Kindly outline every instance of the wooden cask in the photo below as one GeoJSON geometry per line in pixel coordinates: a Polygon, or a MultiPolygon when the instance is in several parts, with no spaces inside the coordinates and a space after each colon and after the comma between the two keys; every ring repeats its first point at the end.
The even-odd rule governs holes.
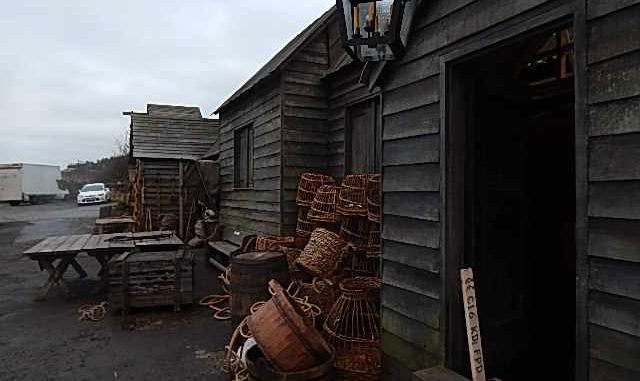
{"type": "Polygon", "coordinates": [[[290,280],[288,265],[285,254],[278,252],[274,252],[267,251],[263,252],[253,252],[236,255],[231,260],[230,291],[231,289],[231,308],[232,322],[236,327],[249,312],[250,307],[256,302],[269,300],[271,296],[268,291],[268,284],[271,279],[276,279],[282,284],[288,285],[290,280]]]}

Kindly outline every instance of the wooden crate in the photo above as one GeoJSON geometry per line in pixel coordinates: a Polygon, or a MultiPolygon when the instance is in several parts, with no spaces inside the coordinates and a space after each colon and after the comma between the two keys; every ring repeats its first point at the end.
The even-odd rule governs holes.
{"type": "Polygon", "coordinates": [[[174,310],[179,311],[182,305],[193,303],[193,256],[191,252],[183,249],[178,250],[142,252],[138,251],[130,252],[114,257],[109,264],[109,303],[115,309],[121,309],[124,318],[130,308],[161,306],[174,306],[174,310]]]}

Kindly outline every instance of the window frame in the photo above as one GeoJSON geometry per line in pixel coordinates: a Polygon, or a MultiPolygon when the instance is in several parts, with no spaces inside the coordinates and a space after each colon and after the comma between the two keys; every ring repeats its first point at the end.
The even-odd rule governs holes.
{"type": "Polygon", "coordinates": [[[253,124],[249,124],[234,130],[234,189],[254,189],[254,165],[253,161],[254,157],[254,131],[253,124]],[[245,155],[244,160],[246,167],[239,165],[241,163],[240,158],[245,155]],[[246,139],[246,141],[242,143],[242,139],[246,139]]]}

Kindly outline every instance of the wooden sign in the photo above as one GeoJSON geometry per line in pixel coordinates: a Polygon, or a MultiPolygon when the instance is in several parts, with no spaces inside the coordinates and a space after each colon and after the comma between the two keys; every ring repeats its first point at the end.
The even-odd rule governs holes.
{"type": "Polygon", "coordinates": [[[470,359],[470,363],[473,381],[486,381],[481,339],[479,318],[476,300],[473,272],[471,268],[460,270],[462,290],[464,308],[470,359]]]}

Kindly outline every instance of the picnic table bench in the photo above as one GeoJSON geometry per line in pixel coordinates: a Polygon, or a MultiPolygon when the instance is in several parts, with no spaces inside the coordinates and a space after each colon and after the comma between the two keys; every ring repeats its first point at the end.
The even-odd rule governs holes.
{"type": "Polygon", "coordinates": [[[41,270],[45,270],[50,274],[38,298],[44,300],[53,287],[60,287],[67,295],[71,294],[64,281],[64,275],[69,266],[73,267],[80,277],[86,277],[87,274],[75,258],[81,253],[85,253],[99,262],[101,268],[99,272],[100,280],[100,288],[104,288],[108,281],[108,261],[114,256],[137,248],[142,251],[155,250],[166,250],[178,248],[184,244],[172,231],[156,231],[152,232],[72,235],[48,237],[23,253],[31,259],[38,262],[41,270]]]}

